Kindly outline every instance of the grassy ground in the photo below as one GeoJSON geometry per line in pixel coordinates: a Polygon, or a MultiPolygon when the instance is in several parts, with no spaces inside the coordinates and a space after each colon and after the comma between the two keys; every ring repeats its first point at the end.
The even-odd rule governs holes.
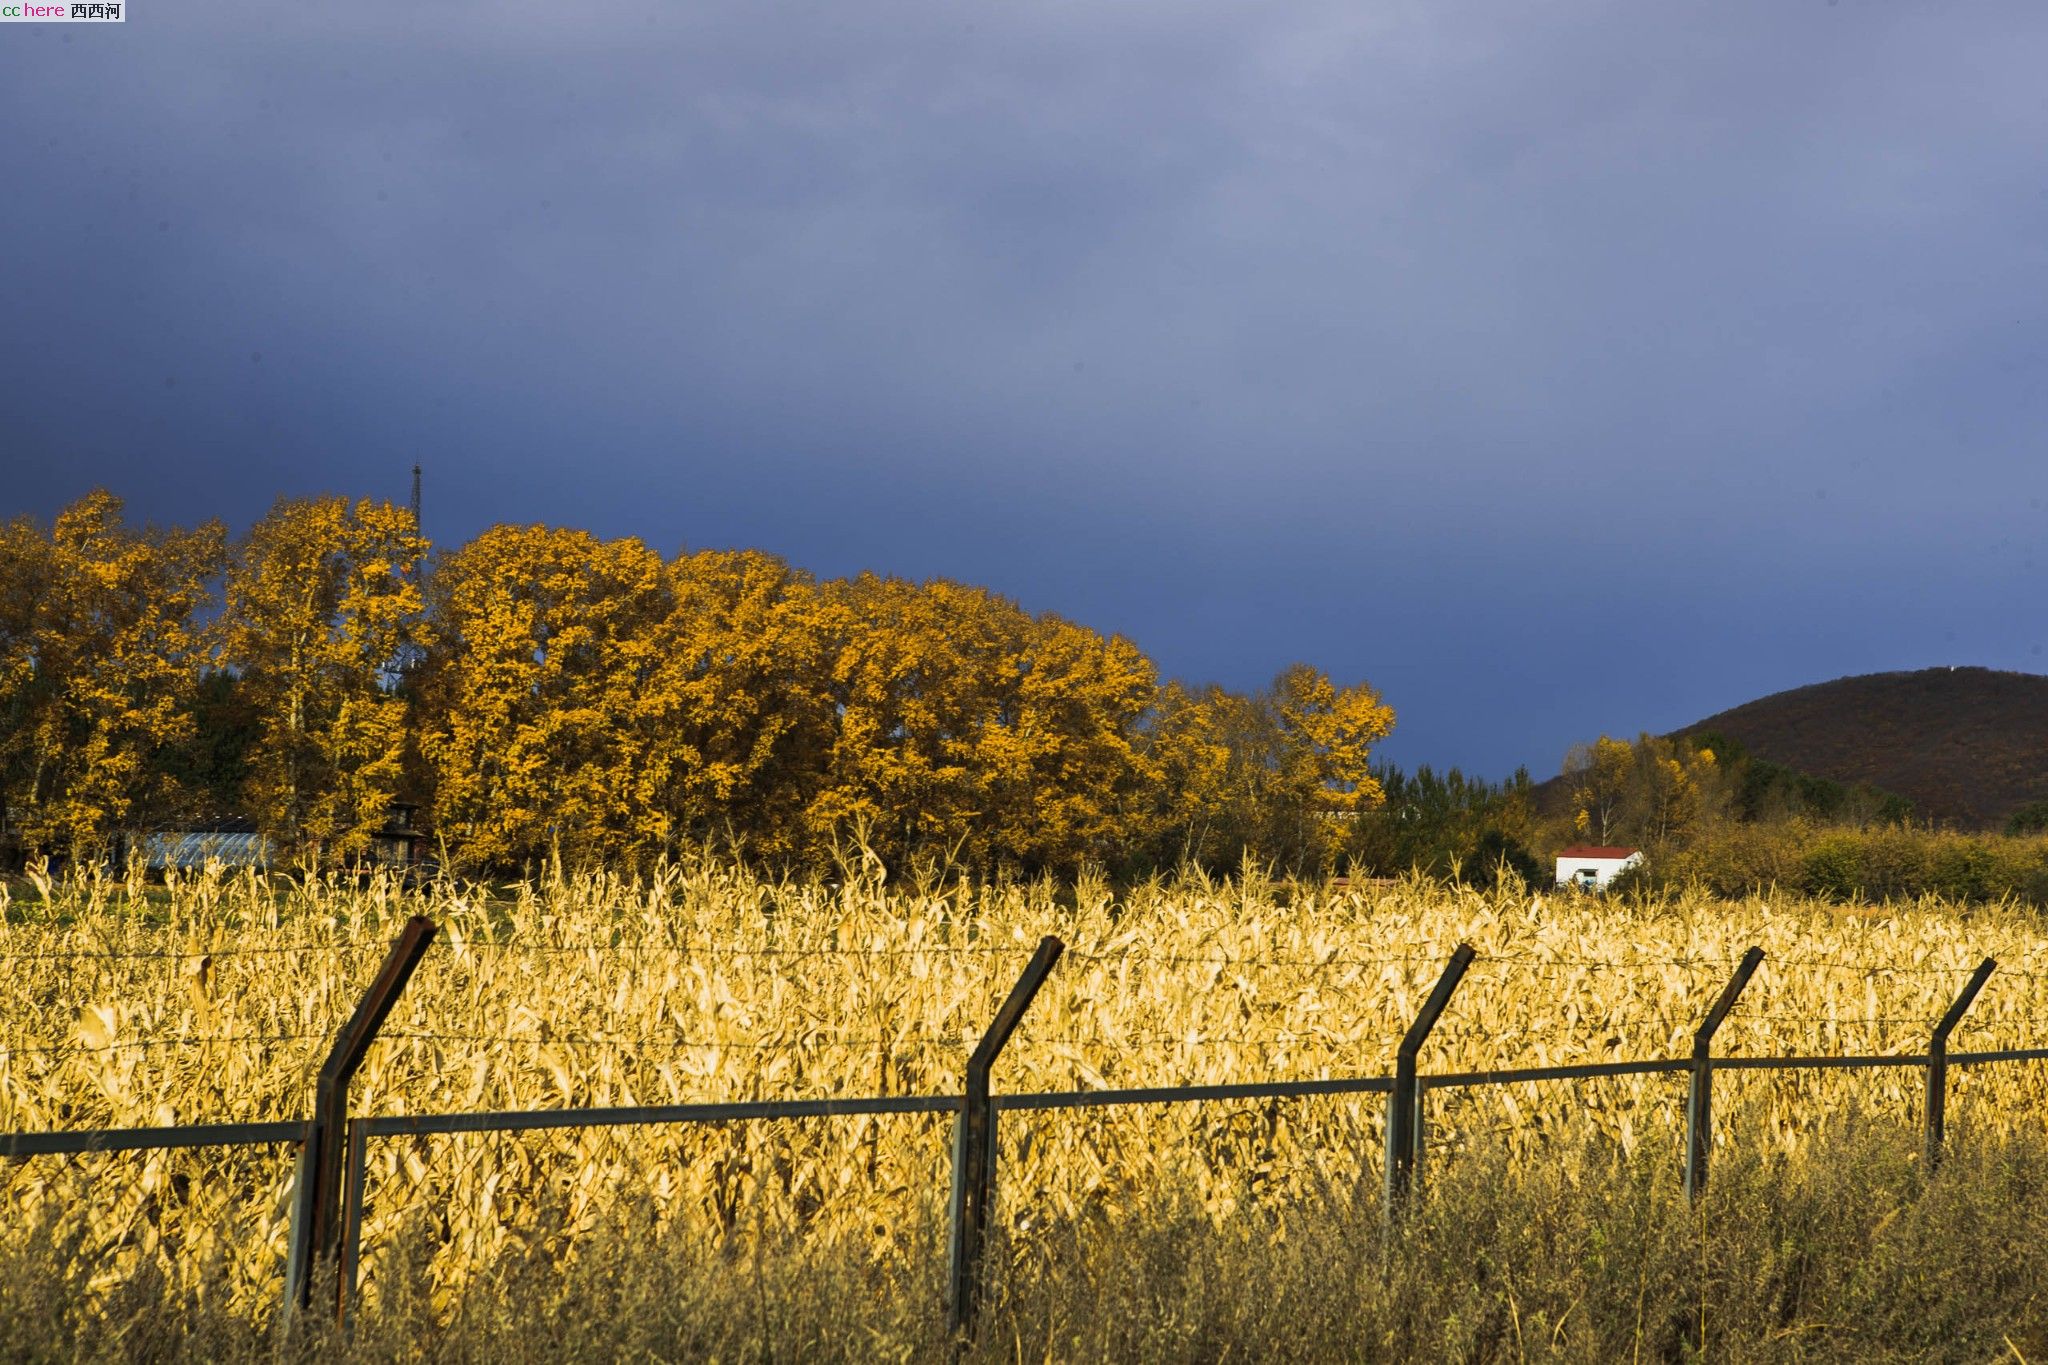
{"type": "MultiPolygon", "coordinates": [[[[1057,1226],[1025,1252],[1000,1253],[970,1360],[1041,1360],[2038,1360],[2048,1359],[2048,1145],[2028,1140],[1963,1141],[1932,1180],[1913,1156],[1915,1133],[1890,1123],[1847,1124],[1788,1156],[1743,1143],[1721,1156],[1708,1195],[1696,1209],[1678,1191],[1670,1163],[1589,1145],[1539,1165],[1473,1152],[1443,1170],[1403,1229],[1384,1233],[1374,1190],[1245,1211],[1219,1225],[1202,1209],[1160,1190],[1113,1228],[1084,1221],[1057,1226]]],[[[935,1216],[917,1231],[917,1254],[892,1267],[810,1245],[752,1242],[748,1249],[661,1235],[626,1210],[566,1259],[546,1234],[503,1252],[449,1305],[420,1290],[435,1231],[420,1221],[385,1252],[381,1293],[365,1303],[346,1338],[320,1320],[287,1325],[224,1309],[202,1275],[179,1290],[148,1274],[102,1277],[60,1214],[0,1232],[0,1346],[10,1359],[291,1360],[938,1360],[953,1354],[942,1324],[942,1246],[935,1216]]]]}

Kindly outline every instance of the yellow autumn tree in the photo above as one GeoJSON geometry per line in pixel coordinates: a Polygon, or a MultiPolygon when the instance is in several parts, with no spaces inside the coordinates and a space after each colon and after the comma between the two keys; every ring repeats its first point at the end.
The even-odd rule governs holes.
{"type": "Polygon", "coordinates": [[[1270,696],[1282,740],[1281,777],[1286,787],[1307,797],[1323,810],[1347,814],[1378,802],[1384,795],[1370,768],[1370,747],[1391,732],[1395,713],[1370,686],[1339,687],[1314,667],[1300,662],[1283,671],[1274,682],[1270,696]]]}
{"type": "Polygon", "coordinates": [[[1142,821],[1148,768],[1137,729],[1155,695],[1152,666],[1136,648],[1049,615],[1035,618],[993,592],[942,580],[919,584],[865,575],[822,587],[816,621],[829,655],[829,704],[836,721],[819,789],[805,812],[815,842],[847,828],[861,827],[886,855],[1060,871],[1111,859],[1142,821]]]}
{"type": "Polygon", "coordinates": [[[1133,832],[1133,851],[1139,860],[1159,867],[1186,864],[1218,865],[1236,860],[1245,836],[1236,819],[1231,790],[1232,751],[1226,714],[1244,700],[1214,686],[1193,690],[1178,682],[1164,684],[1142,726],[1140,743],[1151,775],[1150,799],[1138,829],[1133,832]]]}
{"type": "Polygon", "coordinates": [[[366,850],[404,779],[407,706],[397,690],[399,661],[420,639],[422,601],[417,572],[426,549],[409,511],[384,502],[325,497],[282,501],[235,547],[218,628],[220,664],[237,676],[260,729],[246,791],[252,813],[266,832],[316,862],[327,857],[354,858],[366,850]]]}
{"type": "Polygon", "coordinates": [[[8,798],[21,847],[88,857],[107,851],[120,833],[175,813],[179,796],[159,760],[192,731],[190,701],[205,663],[196,617],[221,566],[225,533],[217,521],[192,530],[131,527],[120,498],[97,490],[61,511],[45,540],[30,522],[9,524],[0,565],[5,658],[0,663],[7,731],[8,798]]]}
{"type": "Polygon", "coordinates": [[[0,854],[15,852],[24,835],[19,825],[32,818],[37,753],[36,728],[42,712],[48,705],[53,682],[39,666],[38,640],[53,572],[54,550],[47,530],[30,517],[18,517],[0,526],[0,854]]]}
{"type": "Polygon", "coordinates": [[[1299,871],[1326,871],[1347,839],[1355,813],[1378,803],[1383,796],[1369,766],[1372,746],[1390,732],[1395,714],[1369,686],[1341,687],[1313,667],[1300,663],[1281,672],[1267,688],[1247,695],[1212,685],[1193,692],[1169,686],[1149,724],[1151,748],[1162,775],[1161,827],[1153,846],[1212,866],[1232,864],[1246,854],[1299,871]]]}
{"type": "Polygon", "coordinates": [[[1300,855],[1312,865],[1328,868],[1348,834],[1353,815],[1378,803],[1384,794],[1370,770],[1371,747],[1391,731],[1395,718],[1393,711],[1369,685],[1340,687],[1311,665],[1298,663],[1283,671],[1269,688],[1268,701],[1279,743],[1272,785],[1264,799],[1273,820],[1298,820],[1300,855]]]}
{"type": "Polygon", "coordinates": [[[1140,727],[1158,695],[1154,666],[1132,643],[1047,615],[1024,620],[989,674],[994,685],[989,711],[975,732],[970,754],[983,790],[983,819],[1000,854],[1027,868],[1071,872],[1085,864],[1109,865],[1124,860],[1126,847],[1144,834],[1148,789],[1158,776],[1143,746],[1140,727]]]}
{"type": "Polygon", "coordinates": [[[1680,740],[1643,733],[1634,742],[1603,736],[1592,743],[1574,746],[1567,756],[1564,775],[1569,785],[1575,833],[1606,844],[1621,838],[1656,843],[1684,838],[1721,813],[1729,798],[1725,779],[1713,750],[1680,740]]]}
{"type": "Polygon", "coordinates": [[[977,728],[990,709],[995,660],[1017,629],[1016,608],[991,594],[945,582],[917,584],[867,574],[826,585],[821,620],[831,657],[828,686],[837,724],[819,791],[805,812],[813,842],[826,842],[845,829],[863,829],[889,855],[986,857],[988,839],[978,822],[985,800],[971,755],[977,728]]]}
{"type": "MultiPolygon", "coordinates": [[[[1091,863],[1131,870],[1187,857],[1216,866],[1249,849],[1293,866],[1327,865],[1351,815],[1380,796],[1366,762],[1393,715],[1369,687],[1342,688],[1303,664],[1254,694],[1161,685],[1136,646],[966,584],[861,577],[823,583],[760,551],[699,551],[665,561],[642,543],[541,526],[497,526],[428,570],[411,516],[383,501],[283,500],[236,546],[218,617],[202,638],[194,623],[222,557],[221,531],[134,531],[111,495],[93,494],[47,530],[22,519],[0,530],[0,832],[13,847],[89,849],[156,813],[243,798],[268,832],[318,862],[363,852],[398,791],[419,789],[445,850],[473,866],[506,869],[556,851],[580,863],[643,863],[690,839],[719,841],[740,855],[814,864],[856,830],[886,859],[1069,873],[1091,863]]],[[[1681,766],[1664,807],[1667,824],[1684,818],[1690,772],[1681,766]]]]}
{"type": "Polygon", "coordinates": [[[742,852],[783,859],[804,847],[804,810],[821,782],[837,719],[828,686],[830,636],[812,578],[765,552],[741,550],[681,554],[668,567],[670,609],[657,634],[650,678],[641,695],[652,740],[644,798],[679,836],[732,842],[742,852]]]}
{"type": "Polygon", "coordinates": [[[1642,831],[1649,840],[1659,843],[1684,837],[1694,832],[1706,817],[1717,790],[1718,762],[1712,750],[1645,734],[1638,742],[1639,770],[1644,788],[1642,831]]]}
{"type": "Polygon", "coordinates": [[[662,625],[670,612],[662,558],[636,539],[602,542],[586,533],[538,526],[498,526],[448,556],[435,575],[432,646],[423,687],[422,745],[434,779],[436,824],[458,855],[487,866],[516,865],[556,851],[577,862],[643,862],[669,845],[668,816],[649,796],[660,782],[653,728],[670,702],[648,691],[659,672],[662,625]]]}
{"type": "Polygon", "coordinates": [[[1635,751],[1629,743],[1602,735],[1591,744],[1574,745],[1566,757],[1563,772],[1570,788],[1574,827],[1579,834],[1605,846],[1622,835],[1629,789],[1635,768],[1635,751]]]}

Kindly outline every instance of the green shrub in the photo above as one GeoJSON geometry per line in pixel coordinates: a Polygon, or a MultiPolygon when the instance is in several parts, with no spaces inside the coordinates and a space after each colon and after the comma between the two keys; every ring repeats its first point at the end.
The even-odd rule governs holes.
{"type": "Polygon", "coordinates": [[[2009,899],[2048,908],[2048,839],[1972,834],[1894,826],[1855,828],[1819,826],[1796,820],[1764,825],[1730,824],[1713,829],[1686,844],[1651,851],[1637,885],[1647,890],[1672,891],[1694,885],[1725,899],[1758,894],[1776,885],[1837,901],[1906,901],[1931,895],[1963,905],[2009,899]]]}
{"type": "Polygon", "coordinates": [[[1837,901],[1858,898],[1864,883],[1862,851],[1863,839],[1857,834],[1842,832],[1826,836],[1808,850],[1802,861],[1800,888],[1812,894],[1837,901]]]}
{"type": "Polygon", "coordinates": [[[2006,825],[2006,833],[2017,836],[2048,833],[2048,797],[2028,804],[2013,813],[2006,825]]]}

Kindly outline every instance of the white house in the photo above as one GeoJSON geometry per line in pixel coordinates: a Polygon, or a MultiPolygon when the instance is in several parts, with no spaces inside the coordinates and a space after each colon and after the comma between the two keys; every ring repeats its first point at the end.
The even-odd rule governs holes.
{"type": "Polygon", "coordinates": [[[1641,864],[1644,858],[1640,849],[1631,847],[1576,845],[1563,849],[1556,860],[1556,884],[1561,887],[1575,886],[1583,890],[1603,890],[1624,870],[1641,864]]]}

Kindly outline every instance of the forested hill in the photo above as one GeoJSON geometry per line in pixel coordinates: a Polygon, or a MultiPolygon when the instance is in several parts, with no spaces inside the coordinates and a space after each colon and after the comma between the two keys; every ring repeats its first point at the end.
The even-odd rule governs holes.
{"type": "Polygon", "coordinates": [[[1910,799],[1917,817],[1969,828],[1999,827],[2020,806],[2048,797],[2048,676],[1965,667],[1853,676],[1773,694],[1706,718],[1675,733],[1682,735],[1717,733],[1732,739],[1760,759],[1845,784],[1863,784],[1910,799]]]}

